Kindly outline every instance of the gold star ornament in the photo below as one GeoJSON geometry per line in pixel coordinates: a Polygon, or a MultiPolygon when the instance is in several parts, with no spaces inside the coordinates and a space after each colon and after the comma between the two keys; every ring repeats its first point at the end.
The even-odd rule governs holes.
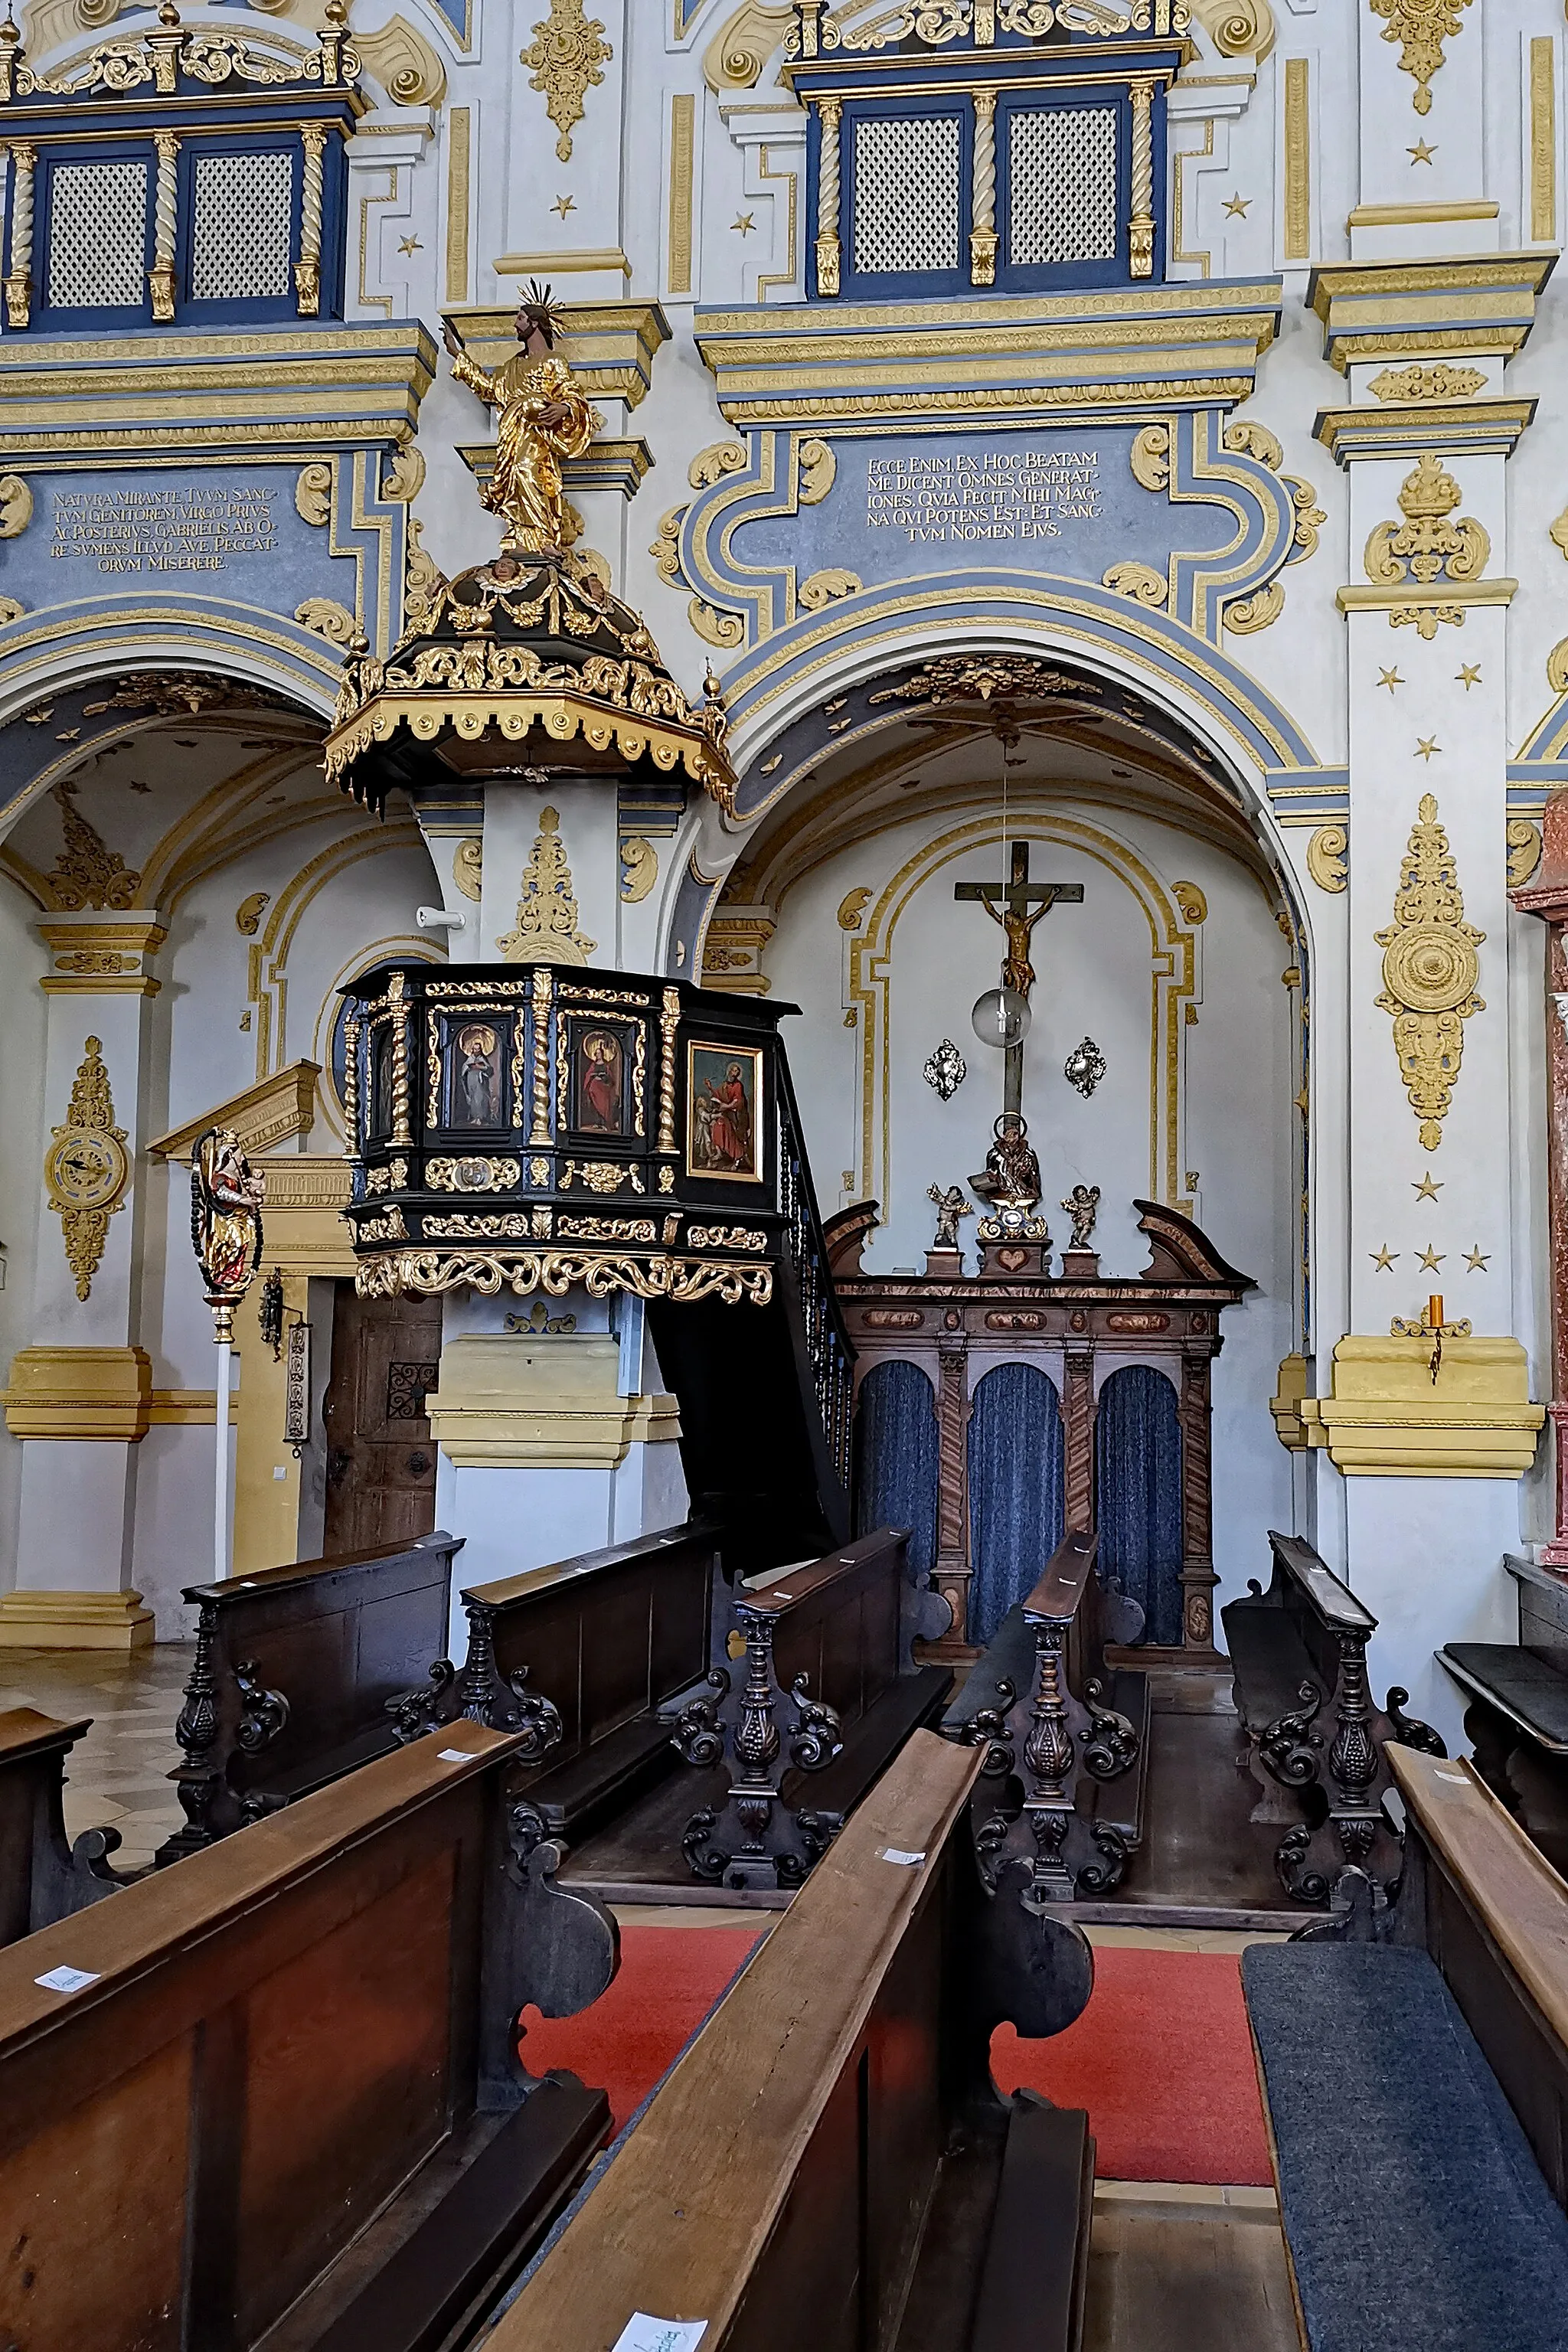
{"type": "Polygon", "coordinates": [[[736,219],[731,225],[731,229],[744,236],[752,233],[755,226],[754,216],[749,213],[738,215],[736,219]]]}
{"type": "Polygon", "coordinates": [[[1376,1253],[1369,1253],[1374,1267],[1380,1270],[1390,1270],[1399,1254],[1390,1252],[1385,1244],[1376,1253]]]}
{"type": "Polygon", "coordinates": [[[1442,1188],[1441,1181],[1434,1180],[1427,1171],[1419,1183],[1414,1183],[1412,1188],[1415,1192],[1417,1200],[1427,1200],[1436,1201],[1438,1192],[1442,1188]]]}
{"type": "Polygon", "coordinates": [[[1413,164],[1423,163],[1430,166],[1437,151],[1436,145],[1429,145],[1424,141],[1418,141],[1415,144],[1406,150],[1412,160],[1413,164]]]}
{"type": "Polygon", "coordinates": [[[557,197],[551,208],[563,222],[570,213],[576,209],[574,200],[568,194],[563,194],[557,197]]]}
{"type": "Polygon", "coordinates": [[[1479,665],[1463,665],[1459,673],[1456,674],[1456,681],[1463,684],[1467,691],[1482,681],[1482,674],[1479,665]]]}
{"type": "Polygon", "coordinates": [[[1392,691],[1405,683],[1395,667],[1380,671],[1378,684],[1392,691]]]}
{"type": "Polygon", "coordinates": [[[1245,218],[1250,205],[1251,200],[1241,198],[1238,193],[1233,193],[1232,196],[1224,205],[1225,214],[1229,216],[1245,218]]]}
{"type": "Polygon", "coordinates": [[[1468,1270],[1487,1271],[1489,1264],[1489,1254],[1482,1254],[1478,1245],[1467,1254],[1466,1264],[1468,1270]]]}
{"type": "Polygon", "coordinates": [[[1419,756],[1428,762],[1433,755],[1441,755],[1441,747],[1436,742],[1435,738],[1418,739],[1416,750],[1415,756],[1419,756]]]}
{"type": "Polygon", "coordinates": [[[423,249],[420,240],[416,236],[411,236],[399,241],[398,251],[405,256],[410,256],[423,249]]]}
{"type": "Polygon", "coordinates": [[[1445,1254],[1436,1253],[1429,1244],[1426,1250],[1417,1255],[1417,1264],[1426,1270],[1435,1272],[1438,1270],[1444,1260],[1445,1254]]]}

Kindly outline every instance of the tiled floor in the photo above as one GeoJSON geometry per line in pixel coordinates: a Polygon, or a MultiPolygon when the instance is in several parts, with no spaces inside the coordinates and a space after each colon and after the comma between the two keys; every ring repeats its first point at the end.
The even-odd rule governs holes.
{"type": "Polygon", "coordinates": [[[135,1870],[152,1863],[157,1847],[184,1819],[167,1775],[181,1759],[173,1732],[193,1654],[189,1645],[169,1644],[144,1650],[128,1664],[87,1652],[7,1651],[0,1654],[0,1710],[26,1706],[60,1719],[91,1718],[91,1727],[69,1756],[65,1793],[66,1823],[71,1838],[89,1827],[112,1826],[122,1840],[110,1860],[117,1870],[135,1870]]]}

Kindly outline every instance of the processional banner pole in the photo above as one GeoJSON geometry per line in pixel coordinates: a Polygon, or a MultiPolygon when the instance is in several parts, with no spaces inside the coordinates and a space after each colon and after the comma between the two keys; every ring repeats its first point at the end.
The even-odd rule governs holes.
{"type": "Polygon", "coordinates": [[[192,1244],[204,1278],[205,1300],[213,1315],[216,1350],[214,1539],[214,1581],[226,1580],[229,1568],[232,1508],[229,1451],[229,1406],[235,1312],[258,1268],[262,1248],[261,1205],[264,1181],[251,1168],[232,1129],[215,1127],[205,1131],[192,1150],[192,1244]]]}

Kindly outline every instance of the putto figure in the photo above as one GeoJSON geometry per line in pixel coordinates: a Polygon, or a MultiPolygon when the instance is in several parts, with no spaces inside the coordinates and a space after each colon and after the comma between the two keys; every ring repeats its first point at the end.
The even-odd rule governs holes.
{"type": "Polygon", "coordinates": [[[500,412],[494,467],[481,502],[505,521],[504,551],[514,554],[562,553],[567,543],[561,461],[584,456],[592,441],[595,420],[593,409],[574,387],[569,366],[553,351],[563,322],[547,288],[532,281],[514,325],[522,350],[491,375],[468,357],[449,322],[443,331],[455,378],[500,412]]]}
{"type": "Polygon", "coordinates": [[[937,1208],[937,1228],[931,1245],[932,1249],[958,1248],[961,1244],[958,1229],[960,1220],[975,1213],[962,1187],[955,1184],[942,1191],[934,1183],[928,1188],[928,1197],[937,1208]]]}
{"type": "Polygon", "coordinates": [[[1079,1181],[1059,1205],[1071,1216],[1073,1229],[1071,1246],[1075,1251],[1090,1250],[1101,1190],[1098,1185],[1089,1187],[1079,1181]]]}

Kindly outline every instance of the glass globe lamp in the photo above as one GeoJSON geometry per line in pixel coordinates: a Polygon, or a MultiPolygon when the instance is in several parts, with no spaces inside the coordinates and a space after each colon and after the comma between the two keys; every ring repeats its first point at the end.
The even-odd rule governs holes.
{"type": "Polygon", "coordinates": [[[1003,1051],[1021,1043],[1030,1028],[1032,1015],[1027,1001],[1014,989],[1004,987],[984,992],[975,1002],[971,1016],[974,1033],[983,1044],[1003,1051]]]}

